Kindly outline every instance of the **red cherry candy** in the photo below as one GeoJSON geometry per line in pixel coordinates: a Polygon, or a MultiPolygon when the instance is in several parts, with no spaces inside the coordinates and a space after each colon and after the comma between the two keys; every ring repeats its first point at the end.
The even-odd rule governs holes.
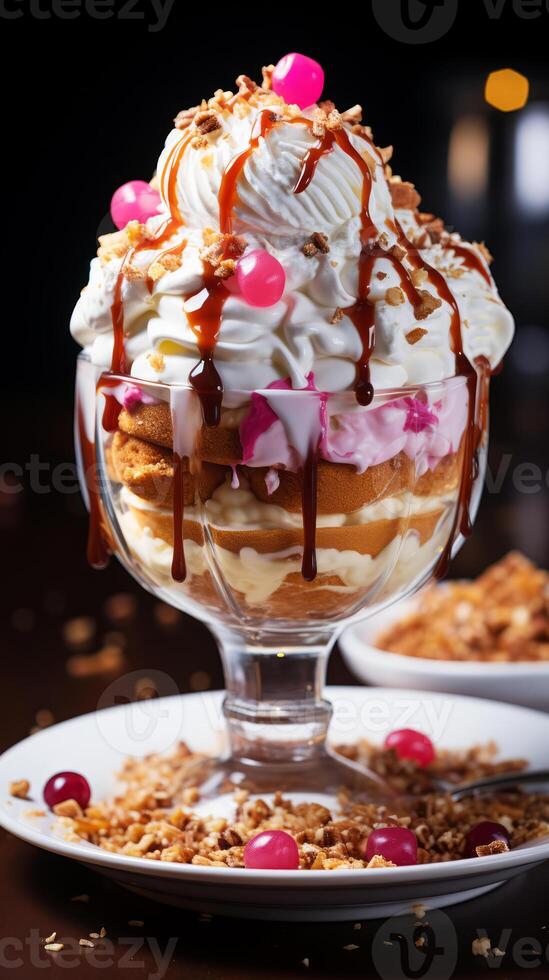
{"type": "Polygon", "coordinates": [[[263,832],[257,835],[246,844],[244,852],[244,862],[247,869],[295,870],[299,869],[299,856],[297,844],[292,836],[284,831],[273,830],[263,832]]]}
{"type": "Polygon", "coordinates": [[[285,286],[285,272],[280,262],[266,250],[256,249],[248,252],[237,262],[236,275],[238,286],[244,300],[252,306],[259,307],[270,307],[279,301],[283,294],[285,286]]]}
{"type": "Polygon", "coordinates": [[[476,848],[480,846],[490,844],[491,842],[499,840],[504,842],[508,847],[510,839],[509,833],[503,825],[492,821],[482,821],[472,827],[466,836],[465,851],[467,857],[477,857],[476,848]]]}
{"type": "Polygon", "coordinates": [[[387,860],[399,866],[413,865],[417,863],[417,855],[418,847],[416,835],[409,829],[402,827],[389,827],[373,830],[367,840],[365,850],[365,857],[368,862],[376,855],[380,855],[387,860]]]}
{"type": "Polygon", "coordinates": [[[277,64],[272,75],[272,87],[274,92],[285,100],[289,104],[297,104],[302,110],[318,101],[324,86],[324,72],[320,64],[307,56],[294,52],[284,56],[277,64]]]}
{"type": "Polygon", "coordinates": [[[56,805],[70,799],[74,800],[84,809],[88,806],[91,796],[90,786],[85,777],[78,773],[70,771],[64,771],[56,774],[49,779],[44,787],[43,796],[46,804],[51,810],[56,805]]]}
{"type": "Polygon", "coordinates": [[[113,195],[111,202],[111,216],[114,223],[119,230],[125,228],[129,221],[136,220],[144,224],[147,219],[159,213],[161,201],[160,194],[146,182],[141,180],[133,180],[118,188],[113,195]]]}
{"type": "Polygon", "coordinates": [[[427,736],[420,732],[410,729],[402,729],[391,732],[387,737],[385,741],[385,747],[394,751],[401,760],[412,760],[416,762],[418,766],[424,768],[430,765],[435,759],[435,750],[432,742],[427,736]]]}

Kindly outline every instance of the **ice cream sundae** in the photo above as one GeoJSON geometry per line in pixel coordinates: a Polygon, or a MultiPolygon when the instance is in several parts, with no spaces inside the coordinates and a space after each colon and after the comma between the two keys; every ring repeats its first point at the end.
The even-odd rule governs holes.
{"type": "MultiPolygon", "coordinates": [[[[103,236],[70,326],[106,403],[99,422],[114,511],[106,522],[101,501],[90,484],[92,560],[99,566],[121,541],[149,584],[202,610],[228,608],[229,615],[309,621],[341,620],[369,601],[386,601],[446,567],[456,537],[469,532],[480,458],[485,445],[488,381],[511,341],[514,321],[497,294],[485,245],[466,243],[433,215],[422,211],[419,192],[391,170],[392,147],[378,147],[358,105],[344,111],[322,98],[321,66],[300,55],[291,55],[264,70],[261,85],[241,74],[233,91],[217,90],[212,98],[178,114],[151,182],[133,181],[115,193],[111,213],[120,230],[103,236]]],[[[81,390],[81,438],[91,452],[95,438],[81,390]]]]}

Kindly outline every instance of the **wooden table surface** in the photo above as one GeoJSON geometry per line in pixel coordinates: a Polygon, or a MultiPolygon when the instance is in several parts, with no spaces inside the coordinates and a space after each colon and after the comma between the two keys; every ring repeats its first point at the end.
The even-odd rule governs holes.
{"type": "MultiPolygon", "coordinates": [[[[380,976],[385,980],[416,976],[437,978],[486,976],[490,965],[472,954],[471,943],[484,930],[494,946],[507,947],[506,955],[498,963],[499,976],[508,980],[526,972],[548,973],[549,913],[547,906],[549,872],[546,864],[478,900],[451,908],[432,919],[437,954],[409,967],[385,937],[393,926],[379,921],[354,924],[269,924],[218,917],[211,919],[147,902],[68,860],[38,851],[0,830],[0,972],[26,978],[63,976],[67,970],[79,977],[163,977],[208,980],[266,977],[272,980],[309,977],[380,976]],[[105,926],[109,939],[100,952],[78,950],[78,939],[105,926]],[[66,942],[66,950],[55,961],[41,950],[37,940],[54,932],[66,942]],[[70,901],[79,894],[90,895],[87,903],[70,901]],[[529,941],[542,952],[527,953],[529,941]],[[143,926],[128,925],[130,921],[143,921],[143,926]]],[[[26,736],[36,721],[36,713],[46,708],[57,721],[94,709],[111,678],[97,676],[84,679],[70,676],[65,665],[70,654],[63,637],[63,624],[74,616],[89,615],[97,622],[96,649],[115,626],[105,614],[104,602],[115,593],[130,592],[138,597],[138,615],[124,628],[127,670],[160,668],[184,691],[221,685],[221,671],[214,643],[203,626],[183,616],[174,627],[158,624],[155,599],[140,591],[116,563],[101,575],[88,570],[84,558],[85,521],[77,494],[32,499],[23,493],[3,498],[0,515],[6,557],[2,599],[6,615],[2,636],[3,682],[0,688],[1,750],[26,736]]],[[[329,667],[330,683],[353,683],[336,652],[329,667]]]]}

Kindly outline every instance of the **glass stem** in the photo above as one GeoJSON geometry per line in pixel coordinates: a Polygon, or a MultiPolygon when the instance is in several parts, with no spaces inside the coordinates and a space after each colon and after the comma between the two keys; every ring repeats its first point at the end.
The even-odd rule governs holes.
{"type": "Polygon", "coordinates": [[[223,710],[227,724],[232,758],[248,765],[279,765],[312,762],[324,752],[327,732],[333,708],[322,696],[328,658],[336,635],[330,632],[314,638],[315,642],[297,642],[294,636],[290,645],[279,637],[251,637],[225,630],[216,630],[225,674],[226,694],[223,710]]]}

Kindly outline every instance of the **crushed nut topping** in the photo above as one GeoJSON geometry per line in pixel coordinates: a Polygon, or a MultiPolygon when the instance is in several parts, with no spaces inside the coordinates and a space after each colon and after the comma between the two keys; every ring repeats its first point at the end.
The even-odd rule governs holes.
{"type": "Polygon", "coordinates": [[[472,941],[472,951],[473,955],[477,956],[488,957],[491,951],[491,942],[488,937],[478,938],[472,941]]]}
{"type": "Polygon", "coordinates": [[[22,779],[11,782],[9,788],[10,795],[15,798],[26,800],[28,800],[31,786],[29,780],[22,779]]]}
{"type": "Polygon", "coordinates": [[[147,355],[148,362],[154,371],[159,374],[163,372],[165,368],[165,360],[162,354],[157,352],[154,352],[147,355]]]}
{"type": "Polygon", "coordinates": [[[60,817],[65,817],[73,819],[79,819],[84,815],[80,806],[73,798],[59,803],[53,807],[53,812],[60,817]]]}
{"type": "Polygon", "coordinates": [[[211,266],[221,278],[229,278],[234,272],[237,259],[244,253],[246,246],[246,240],[241,236],[220,234],[208,228],[204,230],[203,235],[204,247],[199,250],[200,258],[211,266]]]}
{"type": "Polygon", "coordinates": [[[433,313],[437,309],[441,307],[442,301],[426,290],[418,290],[418,295],[421,297],[421,301],[418,305],[414,307],[414,315],[417,320],[421,320],[425,319],[433,313]]]}
{"type": "Polygon", "coordinates": [[[329,321],[333,325],[337,324],[344,318],[345,312],[343,308],[337,307],[329,321]]]}
{"type": "Polygon", "coordinates": [[[393,145],[391,145],[382,148],[378,148],[383,164],[386,165],[389,163],[392,158],[394,153],[394,149],[393,145]]]}
{"type": "Polygon", "coordinates": [[[415,211],[421,202],[421,197],[415,188],[414,184],[407,181],[402,181],[401,177],[394,176],[389,179],[389,189],[393,206],[397,211],[398,209],[415,211]]]}
{"type": "Polygon", "coordinates": [[[341,114],[342,122],[351,125],[360,124],[362,119],[362,106],[356,104],[342,113],[341,114]]]}
{"type": "Polygon", "coordinates": [[[270,91],[272,86],[272,75],[275,69],[275,65],[271,64],[270,65],[262,67],[262,88],[267,91],[270,91]]]}
{"type": "Polygon", "coordinates": [[[312,130],[314,135],[319,138],[323,138],[327,131],[332,131],[342,128],[342,122],[341,116],[335,108],[330,110],[330,112],[326,112],[318,106],[313,112],[313,123],[312,130]]]}
{"type": "Polygon", "coordinates": [[[250,94],[257,91],[259,88],[258,84],[246,75],[241,73],[236,80],[239,95],[243,95],[250,94]]]}
{"type": "Polygon", "coordinates": [[[484,242],[474,242],[473,245],[478,249],[488,265],[492,264],[494,260],[492,255],[484,242]]]}
{"type": "Polygon", "coordinates": [[[197,113],[194,119],[194,124],[201,135],[205,135],[221,128],[221,123],[216,113],[211,110],[205,110],[197,113]]]}
{"type": "Polygon", "coordinates": [[[397,866],[394,863],[385,859],[382,855],[374,855],[366,866],[368,869],[375,868],[393,868],[397,866]]]}
{"type": "Polygon", "coordinates": [[[477,846],[475,850],[478,857],[490,856],[490,855],[508,852],[509,848],[506,842],[502,840],[494,840],[487,844],[477,846]]]}
{"type": "Polygon", "coordinates": [[[489,568],[474,582],[455,582],[433,587],[423,593],[414,612],[394,624],[377,638],[376,643],[380,648],[411,656],[432,659],[491,662],[549,661],[549,573],[539,569],[520,553],[512,552],[489,568]]]}
{"type": "Polygon", "coordinates": [[[428,332],[426,329],[418,327],[406,334],[406,340],[410,345],[414,345],[420,341],[428,332]]]}
{"type": "Polygon", "coordinates": [[[390,250],[390,254],[394,256],[398,261],[402,262],[407,255],[406,250],[396,243],[390,250]]]}
{"type": "Polygon", "coordinates": [[[198,788],[187,785],[200,756],[192,752],[182,743],[169,755],[155,755],[126,761],[121,777],[123,786],[115,800],[90,804],[83,818],[63,821],[71,839],[85,839],[108,851],[152,860],[221,868],[244,867],[244,846],[250,838],[265,829],[284,829],[296,839],[302,870],[372,869],[391,866],[378,856],[368,863],[364,856],[364,844],[373,829],[390,825],[410,828],[418,838],[420,863],[442,862],[463,857],[470,828],[483,819],[506,823],[513,847],[549,833],[549,797],[519,792],[469,798],[458,803],[436,789],[440,779],[453,785],[503,772],[521,771],[525,766],[524,760],[495,761],[497,750],[493,744],[453,752],[440,750],[429,769],[419,769],[413,762],[400,760],[393,751],[364,742],[351,746],[340,746],[339,751],[346,757],[373,770],[394,787],[398,800],[393,813],[374,803],[353,803],[342,797],[337,815],[318,802],[294,803],[279,793],[267,799],[250,798],[244,789],[235,794],[233,818],[199,815],[190,808],[199,796],[198,788]]]}
{"type": "Polygon", "coordinates": [[[418,269],[414,269],[411,273],[411,278],[414,286],[417,288],[423,285],[428,279],[428,273],[426,269],[422,268],[418,269]]]}
{"type": "Polygon", "coordinates": [[[304,255],[308,257],[313,257],[320,253],[323,254],[329,254],[330,248],[328,238],[326,235],[320,232],[315,232],[308,237],[301,250],[304,255]]]}
{"type": "Polygon", "coordinates": [[[190,108],[182,110],[178,113],[174,120],[174,127],[180,130],[185,129],[192,124],[193,121],[201,106],[195,106],[190,108]]]}
{"type": "Polygon", "coordinates": [[[405,296],[403,290],[399,287],[392,287],[386,290],[385,297],[385,301],[390,305],[396,307],[404,304],[405,300],[405,296]]]}

